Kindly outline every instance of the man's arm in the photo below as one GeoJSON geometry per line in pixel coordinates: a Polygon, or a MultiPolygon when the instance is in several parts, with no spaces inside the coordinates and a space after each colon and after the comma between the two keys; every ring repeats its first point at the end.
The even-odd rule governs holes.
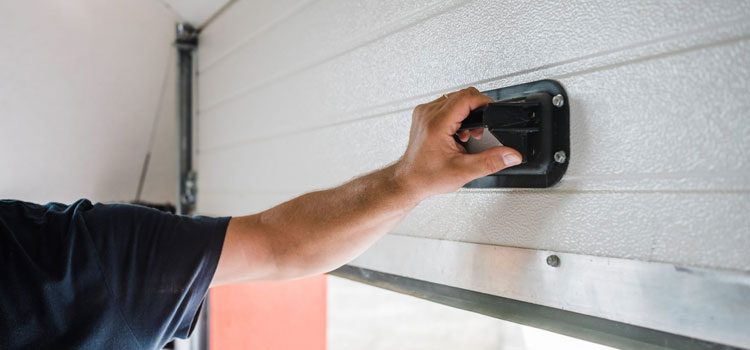
{"type": "MultiPolygon", "coordinates": [[[[495,147],[476,154],[467,154],[464,148],[455,141],[453,137],[470,111],[493,101],[473,88],[468,88],[416,107],[413,114],[409,142],[405,153],[396,163],[332,189],[306,194],[258,214],[232,218],[228,227],[219,264],[211,286],[242,281],[293,279],[328,272],[352,260],[399,223],[421,200],[436,194],[453,192],[469,181],[520,163],[521,159],[519,152],[507,147],[495,147]]],[[[482,129],[460,132],[458,137],[465,142],[470,136],[481,137],[482,129]]]]}

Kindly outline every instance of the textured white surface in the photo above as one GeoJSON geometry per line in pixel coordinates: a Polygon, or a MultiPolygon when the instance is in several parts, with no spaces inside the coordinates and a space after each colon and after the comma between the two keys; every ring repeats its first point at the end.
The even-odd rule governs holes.
{"type": "MultiPolygon", "coordinates": [[[[224,27],[202,38],[199,105],[200,212],[218,214],[236,214],[263,209],[308,190],[331,186],[398,159],[406,143],[411,107],[448,91],[468,85],[489,89],[546,78],[561,80],[571,99],[571,157],[569,170],[558,187],[545,190],[466,190],[425,201],[394,231],[406,235],[750,271],[750,126],[747,115],[750,105],[746,92],[750,86],[750,3],[742,1],[617,1],[603,2],[389,1],[365,4],[332,0],[303,3],[294,11],[269,10],[274,16],[259,27],[249,27],[247,36],[234,35],[238,42],[211,43],[241,22],[242,15],[228,11],[213,23],[224,27]]],[[[233,8],[252,8],[240,0],[233,8]]]]}
{"type": "MultiPolygon", "coordinates": [[[[174,35],[173,19],[159,5],[150,0],[91,0],[47,1],[32,0],[28,1],[0,1],[0,148],[0,198],[14,198],[42,202],[53,201],[70,202],[83,197],[98,201],[124,201],[134,199],[166,71],[173,70],[175,59],[171,45],[174,35]]],[[[176,198],[176,148],[174,107],[174,73],[166,86],[151,163],[143,192],[143,199],[162,202],[176,198]]]]}
{"type": "MultiPolygon", "coordinates": [[[[746,23],[750,3],[740,2],[706,9],[702,2],[678,2],[683,9],[670,9],[668,3],[659,2],[664,9],[650,12],[647,5],[620,3],[616,6],[599,5],[560,7],[537,2],[533,5],[520,3],[510,8],[502,2],[488,1],[447,8],[431,6],[418,14],[432,11],[437,16],[424,20],[407,16],[404,24],[386,26],[372,35],[380,38],[360,47],[347,41],[350,32],[356,32],[356,28],[339,27],[340,48],[296,50],[310,41],[296,38],[312,29],[277,25],[272,32],[290,31],[287,36],[273,35],[274,40],[262,46],[253,46],[254,57],[235,61],[227,57],[222,66],[212,66],[201,70],[201,114],[205,120],[216,119],[204,129],[204,147],[211,148],[244,143],[288,129],[309,129],[378,114],[396,107],[405,108],[460,86],[488,81],[488,89],[552,75],[571,73],[635,57],[640,58],[716,41],[741,32],[731,31],[723,36],[714,26],[725,26],[733,20],[746,23]],[[292,126],[276,122],[276,118],[295,118],[292,126]],[[524,18],[539,18],[536,22],[515,19],[522,13],[524,18]],[[225,133],[230,125],[244,133],[225,133]],[[541,69],[558,68],[562,69],[540,73],[541,69]],[[400,29],[394,33],[387,30],[393,27],[400,29]],[[699,33],[679,34],[702,29],[699,33]],[[291,96],[296,103],[285,103],[291,96]],[[702,35],[708,30],[712,35],[702,35]]],[[[368,14],[373,22],[378,22],[378,12],[368,14]]],[[[345,16],[331,12],[321,17],[345,16]]],[[[303,17],[309,12],[303,11],[298,15],[303,17]]],[[[366,34],[356,38],[370,39],[366,34]]],[[[238,50],[236,56],[246,57],[238,50]]]]}

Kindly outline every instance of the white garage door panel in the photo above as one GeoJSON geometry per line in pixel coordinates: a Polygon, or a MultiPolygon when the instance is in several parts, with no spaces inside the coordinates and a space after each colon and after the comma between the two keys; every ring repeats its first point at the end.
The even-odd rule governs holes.
{"type": "MultiPolygon", "coordinates": [[[[199,81],[199,211],[206,214],[235,215],[260,211],[302,193],[333,186],[397,160],[406,146],[412,107],[469,84],[487,90],[543,79],[558,79],[568,92],[571,122],[569,167],[560,184],[548,189],[467,189],[429,199],[418,206],[383,242],[417,241],[413,247],[487,244],[486,249],[516,250],[543,257],[552,252],[581,254],[576,259],[596,265],[607,257],[624,258],[617,263],[680,273],[680,269],[636,260],[740,271],[737,278],[745,287],[750,261],[750,102],[750,1],[648,1],[572,2],[465,0],[376,1],[296,0],[288,7],[239,1],[201,34],[199,81]],[[271,14],[254,25],[241,23],[251,12],[266,9],[271,14]]],[[[609,286],[607,280],[588,275],[579,266],[580,280],[570,280],[584,290],[590,287],[616,290],[593,301],[590,314],[712,340],[745,344],[746,337],[724,326],[738,319],[733,313],[718,312],[727,323],[710,323],[711,314],[692,311],[690,321],[678,321],[668,313],[691,303],[690,297],[664,306],[663,320],[677,322],[666,327],[643,311],[638,319],[617,318],[607,313],[621,294],[659,304],[632,284],[609,286]],[[711,331],[702,336],[680,322],[711,331]]],[[[412,278],[451,285],[419,271],[456,271],[456,279],[474,277],[478,266],[430,252],[394,261],[386,243],[366,253],[364,267],[399,275],[399,269],[387,270],[391,262],[417,274],[412,278]]],[[[681,291],[679,283],[654,278],[655,291],[681,291]]],[[[556,270],[537,259],[518,267],[553,274],[556,270]]],[[[542,291],[558,286],[531,273],[524,282],[537,283],[542,291]]],[[[716,299],[724,310],[734,310],[732,304],[716,299]]],[[[704,287],[712,281],[696,275],[704,287]]],[[[553,307],[567,309],[565,303],[551,303],[553,307]]],[[[477,275],[477,283],[490,283],[477,275]]]]}
{"type": "MultiPolygon", "coordinates": [[[[673,55],[612,66],[561,79],[571,98],[571,162],[567,174],[556,188],[542,192],[528,191],[464,191],[454,196],[442,196],[424,203],[397,229],[398,233],[424,237],[532,248],[745,270],[750,266],[750,228],[748,200],[750,188],[750,149],[736,146],[750,144],[750,126],[741,119],[750,105],[743,87],[750,78],[750,40],[735,40],[722,44],[680,52],[673,55]],[[722,85],[721,91],[705,88],[722,85]],[[545,220],[533,219],[544,213],[545,220]]],[[[410,110],[308,131],[284,134],[233,147],[202,151],[201,171],[202,191],[222,196],[222,208],[233,203],[252,212],[263,209],[293,195],[339,184],[357,175],[383,166],[397,159],[407,143],[410,110]]],[[[207,202],[201,202],[201,209],[220,213],[207,202]]]]}
{"type": "Polygon", "coordinates": [[[226,99],[254,88],[258,88],[278,78],[320,62],[328,60],[342,53],[394,32],[405,26],[435,14],[446,5],[466,2],[459,0],[388,0],[362,2],[342,0],[326,0],[312,3],[261,35],[246,43],[223,60],[222,64],[216,64],[200,69],[202,76],[202,83],[206,92],[201,95],[201,109],[208,109],[226,99]]]}
{"type": "MultiPolygon", "coordinates": [[[[295,62],[279,59],[280,68],[272,69],[265,65],[257,66],[256,61],[276,59],[272,53],[265,51],[247,62],[226,65],[227,74],[215,77],[218,67],[201,73],[201,116],[205,119],[216,119],[217,125],[231,125],[267,135],[281,129],[303,129],[356,118],[367,109],[430,96],[463,85],[489,80],[515,78],[519,75],[566,64],[568,69],[559,73],[570,73],[572,69],[586,69],[603,61],[648,56],[747,34],[747,29],[727,28],[748,23],[747,3],[716,3],[714,7],[679,11],[666,8],[661,12],[622,12],[627,6],[600,6],[576,7],[567,10],[576,13],[566,16],[564,8],[561,17],[549,15],[549,8],[526,6],[524,18],[539,18],[538,22],[513,20],[519,14],[496,2],[489,4],[472,3],[441,15],[315,66],[277,79],[271,79],[281,70],[285,72],[299,70],[295,62]],[[293,125],[277,123],[277,119],[293,118],[293,125]],[[236,87],[243,84],[258,87],[250,90],[236,87]],[[560,18],[575,19],[563,24],[560,18]],[[275,118],[247,118],[261,115],[275,118]],[[290,98],[295,100],[294,104],[287,103],[290,98]],[[659,16],[658,20],[647,15],[659,16]]],[[[203,148],[209,148],[249,141],[248,135],[227,134],[219,138],[204,137],[203,148]]],[[[703,3],[695,3],[695,7],[704,7],[703,3]]]]}
{"type": "Polygon", "coordinates": [[[749,250],[750,205],[746,194],[664,193],[627,192],[623,193],[595,192],[584,193],[528,191],[499,194],[495,192],[466,191],[457,195],[436,197],[423,203],[393,231],[399,234],[458,241],[529,248],[603,256],[676,263],[677,264],[745,270],[750,262],[749,250]],[[717,226],[738,228],[728,232],[718,231],[717,226]]]}
{"type": "Polygon", "coordinates": [[[297,196],[298,195],[292,194],[264,193],[254,192],[250,193],[237,191],[229,191],[209,190],[201,193],[201,199],[202,207],[207,209],[199,211],[204,215],[223,216],[236,216],[259,212],[274,206],[297,196]]]}
{"type": "Polygon", "coordinates": [[[227,190],[247,191],[297,193],[334,186],[363,173],[380,168],[394,161],[403,153],[408,139],[410,112],[396,114],[381,118],[377,118],[298,134],[284,135],[240,147],[226,149],[221,151],[204,151],[201,155],[201,168],[211,170],[200,175],[205,187],[202,191],[227,190]],[[358,140],[355,144],[350,140],[358,140]]]}
{"type": "MultiPolygon", "coordinates": [[[[699,190],[746,191],[750,189],[750,150],[737,144],[750,144],[750,125],[739,118],[750,106],[742,86],[750,79],[750,42],[743,41],[640,62],[561,79],[571,97],[571,121],[572,159],[567,173],[559,187],[565,190],[625,190],[656,191],[699,190]],[[703,87],[718,85],[725,87],[712,93],[703,87]],[[721,54],[722,61],[714,60],[721,54]]],[[[234,147],[204,150],[201,155],[202,166],[212,171],[204,172],[205,190],[222,189],[253,191],[299,192],[336,185],[366,171],[373,170],[397,159],[405,147],[411,111],[406,110],[384,116],[298,133],[286,133],[234,147]]],[[[212,130],[210,122],[203,122],[203,129],[212,130]]],[[[226,126],[227,133],[239,129],[226,126]]]]}
{"type": "Polygon", "coordinates": [[[252,41],[285,20],[290,16],[302,10],[312,0],[239,0],[232,3],[229,8],[216,18],[207,26],[201,30],[200,36],[201,40],[198,52],[198,71],[208,70],[210,66],[217,65],[219,61],[226,58],[252,41]]]}
{"type": "MultiPolygon", "coordinates": [[[[745,194],[721,193],[715,194],[693,193],[619,193],[597,192],[575,193],[566,192],[518,191],[502,194],[490,191],[464,190],[456,194],[439,196],[426,201],[416,208],[393,232],[404,235],[445,240],[539,249],[561,252],[665,262],[683,265],[748,271],[750,242],[747,230],[750,225],[750,202],[745,194]],[[716,227],[744,228],[728,232],[719,231],[716,227]]],[[[202,195],[202,213],[221,215],[239,215],[261,211],[291,198],[293,194],[211,191],[202,195]]]]}

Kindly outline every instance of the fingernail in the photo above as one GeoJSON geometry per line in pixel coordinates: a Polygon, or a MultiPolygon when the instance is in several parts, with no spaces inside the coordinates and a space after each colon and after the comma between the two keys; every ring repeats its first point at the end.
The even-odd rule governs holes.
{"type": "Polygon", "coordinates": [[[520,164],[522,160],[520,157],[513,153],[508,153],[503,156],[503,159],[506,166],[512,166],[520,164]]]}

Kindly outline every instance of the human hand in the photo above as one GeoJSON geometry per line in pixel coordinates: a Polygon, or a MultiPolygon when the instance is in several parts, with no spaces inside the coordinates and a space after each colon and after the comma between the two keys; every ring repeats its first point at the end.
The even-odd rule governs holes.
{"type": "Polygon", "coordinates": [[[521,163],[522,159],[520,153],[510,147],[494,147],[475,154],[468,154],[464,148],[453,139],[455,134],[464,142],[471,137],[480,138],[484,129],[464,130],[457,135],[461,123],[472,110],[492,102],[491,98],[480,93],[477,89],[471,87],[441,97],[431,102],[417,106],[413,112],[409,143],[403,156],[395,165],[395,174],[400,183],[413,195],[420,200],[436,194],[453,192],[470,181],[521,163]]]}

